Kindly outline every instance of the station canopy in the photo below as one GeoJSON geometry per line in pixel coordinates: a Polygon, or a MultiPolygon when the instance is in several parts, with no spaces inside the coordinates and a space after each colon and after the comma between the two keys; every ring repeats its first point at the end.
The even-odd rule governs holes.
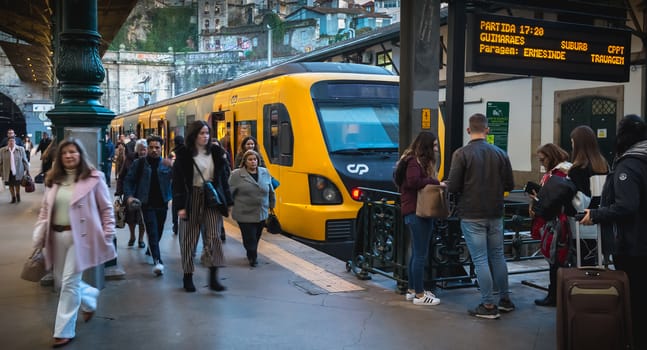
{"type": "MultiPolygon", "coordinates": [[[[0,45],[7,56],[12,66],[22,82],[36,82],[48,87],[53,85],[54,77],[53,50],[52,46],[53,30],[53,16],[55,0],[0,0],[0,45]]],[[[98,14],[97,12],[98,31],[101,36],[100,49],[100,55],[103,55],[136,4],[138,0],[97,0],[98,14]]]]}

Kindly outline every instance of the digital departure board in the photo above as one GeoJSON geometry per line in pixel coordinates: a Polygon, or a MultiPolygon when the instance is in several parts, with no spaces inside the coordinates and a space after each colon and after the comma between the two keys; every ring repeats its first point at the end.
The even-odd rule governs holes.
{"type": "Polygon", "coordinates": [[[627,30],[539,20],[484,14],[470,14],[467,29],[467,49],[466,56],[467,70],[477,72],[489,72],[554,77],[570,79],[619,82],[625,82],[629,80],[631,32],[627,30]]]}

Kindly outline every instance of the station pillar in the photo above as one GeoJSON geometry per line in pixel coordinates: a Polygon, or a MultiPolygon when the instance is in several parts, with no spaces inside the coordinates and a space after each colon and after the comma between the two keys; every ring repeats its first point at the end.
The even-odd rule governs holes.
{"type": "Polygon", "coordinates": [[[401,44],[400,53],[400,111],[399,126],[400,154],[404,151],[421,131],[432,131],[438,136],[439,83],[440,57],[441,48],[440,39],[440,0],[422,0],[418,1],[403,1],[401,9],[402,18],[407,18],[412,20],[401,22],[400,39],[401,44]]]}
{"type": "MultiPolygon", "coordinates": [[[[98,30],[97,0],[71,1],[59,0],[54,2],[54,61],[58,86],[56,93],[55,107],[46,114],[52,122],[52,131],[56,142],[72,137],[80,140],[86,149],[90,161],[97,169],[101,169],[102,162],[107,161],[107,155],[103,154],[106,130],[115,113],[103,106],[99,99],[103,93],[100,85],[106,76],[99,53],[100,37],[98,30]]],[[[114,267],[109,273],[118,279],[123,273],[114,260],[85,272],[82,278],[99,289],[103,288],[105,277],[109,274],[105,267],[110,266],[114,267]]]]}

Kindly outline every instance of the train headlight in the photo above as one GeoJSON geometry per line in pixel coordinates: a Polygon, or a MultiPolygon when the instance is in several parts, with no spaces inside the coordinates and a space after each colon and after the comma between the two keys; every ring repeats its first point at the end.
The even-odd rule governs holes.
{"type": "Polygon", "coordinates": [[[340,204],[342,203],[342,197],[340,192],[336,186],[329,180],[321,176],[313,175],[308,176],[309,184],[311,204],[327,205],[340,204]]]}
{"type": "Polygon", "coordinates": [[[326,188],[322,191],[323,197],[324,199],[329,202],[333,202],[338,200],[338,194],[334,189],[330,188],[326,188]]]}

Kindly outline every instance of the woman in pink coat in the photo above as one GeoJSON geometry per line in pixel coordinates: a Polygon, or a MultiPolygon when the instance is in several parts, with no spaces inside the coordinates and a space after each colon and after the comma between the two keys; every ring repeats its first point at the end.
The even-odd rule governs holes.
{"type": "Polygon", "coordinates": [[[60,347],[66,345],[74,339],[77,316],[80,307],[85,323],[90,320],[96,309],[99,290],[82,281],[82,271],[116,258],[116,253],[113,243],[115,231],[115,223],[111,196],[102,173],[89,164],[85,150],[79,140],[69,138],[59,144],[53,167],[47,174],[45,181],[45,193],[33,237],[35,247],[44,247],[47,268],[52,268],[55,284],[60,293],[55,323],[53,347],[60,347]]]}

